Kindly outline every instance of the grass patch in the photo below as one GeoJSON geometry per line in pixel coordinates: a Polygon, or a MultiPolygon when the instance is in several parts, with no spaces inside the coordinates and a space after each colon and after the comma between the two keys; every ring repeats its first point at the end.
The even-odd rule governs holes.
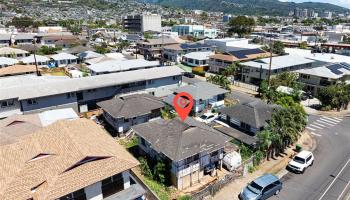
{"type": "Polygon", "coordinates": [[[192,72],[192,68],[188,66],[182,64],[178,64],[176,65],[185,71],[188,72],[192,72]]]}
{"type": "Polygon", "coordinates": [[[151,190],[155,192],[160,199],[161,200],[169,200],[171,196],[172,191],[167,187],[147,177],[144,177],[144,182],[151,190]]]}
{"type": "Polygon", "coordinates": [[[120,139],[118,142],[127,149],[131,148],[138,145],[138,141],[137,137],[133,137],[133,138],[129,140],[125,139],[120,139]]]}

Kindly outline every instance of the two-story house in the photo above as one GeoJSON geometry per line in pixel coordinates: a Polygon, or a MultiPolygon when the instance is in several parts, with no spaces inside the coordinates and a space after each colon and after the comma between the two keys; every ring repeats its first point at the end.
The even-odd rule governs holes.
{"type": "Polygon", "coordinates": [[[13,43],[16,45],[33,44],[35,34],[34,36],[34,34],[30,34],[26,33],[24,34],[19,34],[15,35],[13,39],[14,41],[13,43]]]}
{"type": "Polygon", "coordinates": [[[0,121],[0,130],[0,151],[2,158],[0,161],[1,177],[0,182],[1,186],[0,191],[0,199],[28,199],[64,200],[68,199],[85,200],[100,200],[104,199],[123,200],[142,200],[145,191],[133,178],[130,172],[131,169],[139,165],[139,162],[133,157],[110,136],[102,129],[92,121],[87,119],[77,119],[60,121],[39,129],[33,121],[23,126],[25,122],[17,121],[10,121],[6,120],[4,124],[0,121]]]}
{"type": "Polygon", "coordinates": [[[161,58],[161,57],[163,53],[163,48],[164,46],[182,43],[184,42],[181,39],[177,38],[176,39],[171,37],[163,36],[159,37],[161,38],[152,39],[148,39],[143,41],[139,41],[137,44],[137,47],[142,55],[143,55],[146,60],[150,60],[154,59],[161,58]]]}
{"type": "Polygon", "coordinates": [[[164,46],[164,58],[169,61],[177,63],[181,63],[183,60],[183,55],[187,54],[188,53],[194,52],[209,51],[213,51],[214,49],[211,45],[205,44],[198,42],[196,43],[188,43],[176,44],[164,46]]]}
{"type": "Polygon", "coordinates": [[[326,64],[318,67],[298,70],[297,73],[299,73],[299,77],[298,81],[304,85],[305,92],[306,91],[310,91],[313,95],[317,95],[321,88],[336,84],[336,83],[343,82],[348,82],[350,79],[350,64],[346,63],[328,63],[326,64]]]}
{"type": "Polygon", "coordinates": [[[197,121],[192,118],[187,118],[184,122],[177,118],[170,120],[159,119],[131,127],[139,139],[139,146],[143,153],[147,154],[150,158],[159,158],[164,160],[171,167],[170,171],[171,183],[180,190],[190,187],[199,182],[204,177],[204,169],[206,166],[213,165],[217,168],[221,169],[223,156],[224,146],[229,139],[219,132],[204,124],[197,121]]]}
{"type": "MultiPolygon", "coordinates": [[[[249,61],[254,60],[258,58],[263,58],[269,56],[269,53],[266,52],[260,49],[256,48],[257,49],[239,49],[226,52],[222,53],[218,53],[214,55],[209,56],[209,71],[216,73],[220,73],[226,69],[226,68],[234,63],[238,62],[249,61]]],[[[238,68],[237,71],[239,70],[238,68]]]]}
{"type": "Polygon", "coordinates": [[[116,97],[105,101],[103,101],[96,104],[103,110],[103,115],[106,122],[112,126],[119,134],[125,132],[129,130],[131,126],[147,122],[150,120],[161,116],[160,110],[165,106],[161,99],[153,96],[149,94],[134,94],[132,95],[116,97]]]}
{"type": "Polygon", "coordinates": [[[285,55],[283,56],[279,56],[271,58],[271,70],[270,67],[270,58],[266,58],[258,60],[246,62],[240,64],[242,69],[241,73],[241,77],[238,77],[241,81],[257,85],[261,85],[260,84],[262,80],[267,80],[269,75],[274,76],[281,73],[286,72],[294,72],[300,69],[304,69],[313,67],[313,63],[317,63],[315,61],[305,58],[301,56],[293,55],[285,55]]]}

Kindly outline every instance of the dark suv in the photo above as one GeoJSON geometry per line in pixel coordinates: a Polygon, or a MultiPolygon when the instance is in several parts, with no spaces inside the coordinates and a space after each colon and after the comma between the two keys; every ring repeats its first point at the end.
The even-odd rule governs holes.
{"type": "Polygon", "coordinates": [[[282,188],[282,182],[275,176],[271,174],[266,174],[256,179],[246,186],[242,191],[238,197],[242,200],[264,200],[269,198],[274,195],[278,194],[282,188]]]}

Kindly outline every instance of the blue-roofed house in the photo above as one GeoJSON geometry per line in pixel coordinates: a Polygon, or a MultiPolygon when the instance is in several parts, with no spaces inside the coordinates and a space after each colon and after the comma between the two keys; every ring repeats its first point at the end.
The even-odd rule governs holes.
{"type": "Polygon", "coordinates": [[[196,43],[186,43],[178,44],[168,45],[164,47],[164,58],[169,61],[173,62],[178,63],[182,62],[183,56],[184,55],[193,52],[212,51],[214,51],[214,49],[212,45],[205,44],[198,42],[196,43]]]}

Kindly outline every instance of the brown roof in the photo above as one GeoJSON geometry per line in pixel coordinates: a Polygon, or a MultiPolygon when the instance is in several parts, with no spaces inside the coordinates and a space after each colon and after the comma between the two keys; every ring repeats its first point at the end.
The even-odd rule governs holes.
{"type": "Polygon", "coordinates": [[[110,136],[92,121],[87,119],[79,119],[77,120],[64,120],[45,127],[34,133],[20,137],[17,142],[10,144],[0,146],[0,199],[27,199],[32,198],[49,200],[58,198],[114,175],[134,167],[138,165],[138,161],[134,158],[110,136]]]}
{"type": "MultiPolygon", "coordinates": [[[[34,65],[11,65],[13,66],[3,67],[5,68],[0,68],[0,77],[2,76],[17,75],[21,74],[32,73],[36,72],[36,66],[34,65]]],[[[39,70],[40,72],[40,69],[39,70]]]]}
{"type": "Polygon", "coordinates": [[[35,114],[32,114],[28,115],[13,115],[2,120],[0,120],[0,147],[1,145],[10,144],[16,142],[19,137],[25,135],[30,134],[42,128],[42,124],[40,120],[39,115],[35,114]]]}

